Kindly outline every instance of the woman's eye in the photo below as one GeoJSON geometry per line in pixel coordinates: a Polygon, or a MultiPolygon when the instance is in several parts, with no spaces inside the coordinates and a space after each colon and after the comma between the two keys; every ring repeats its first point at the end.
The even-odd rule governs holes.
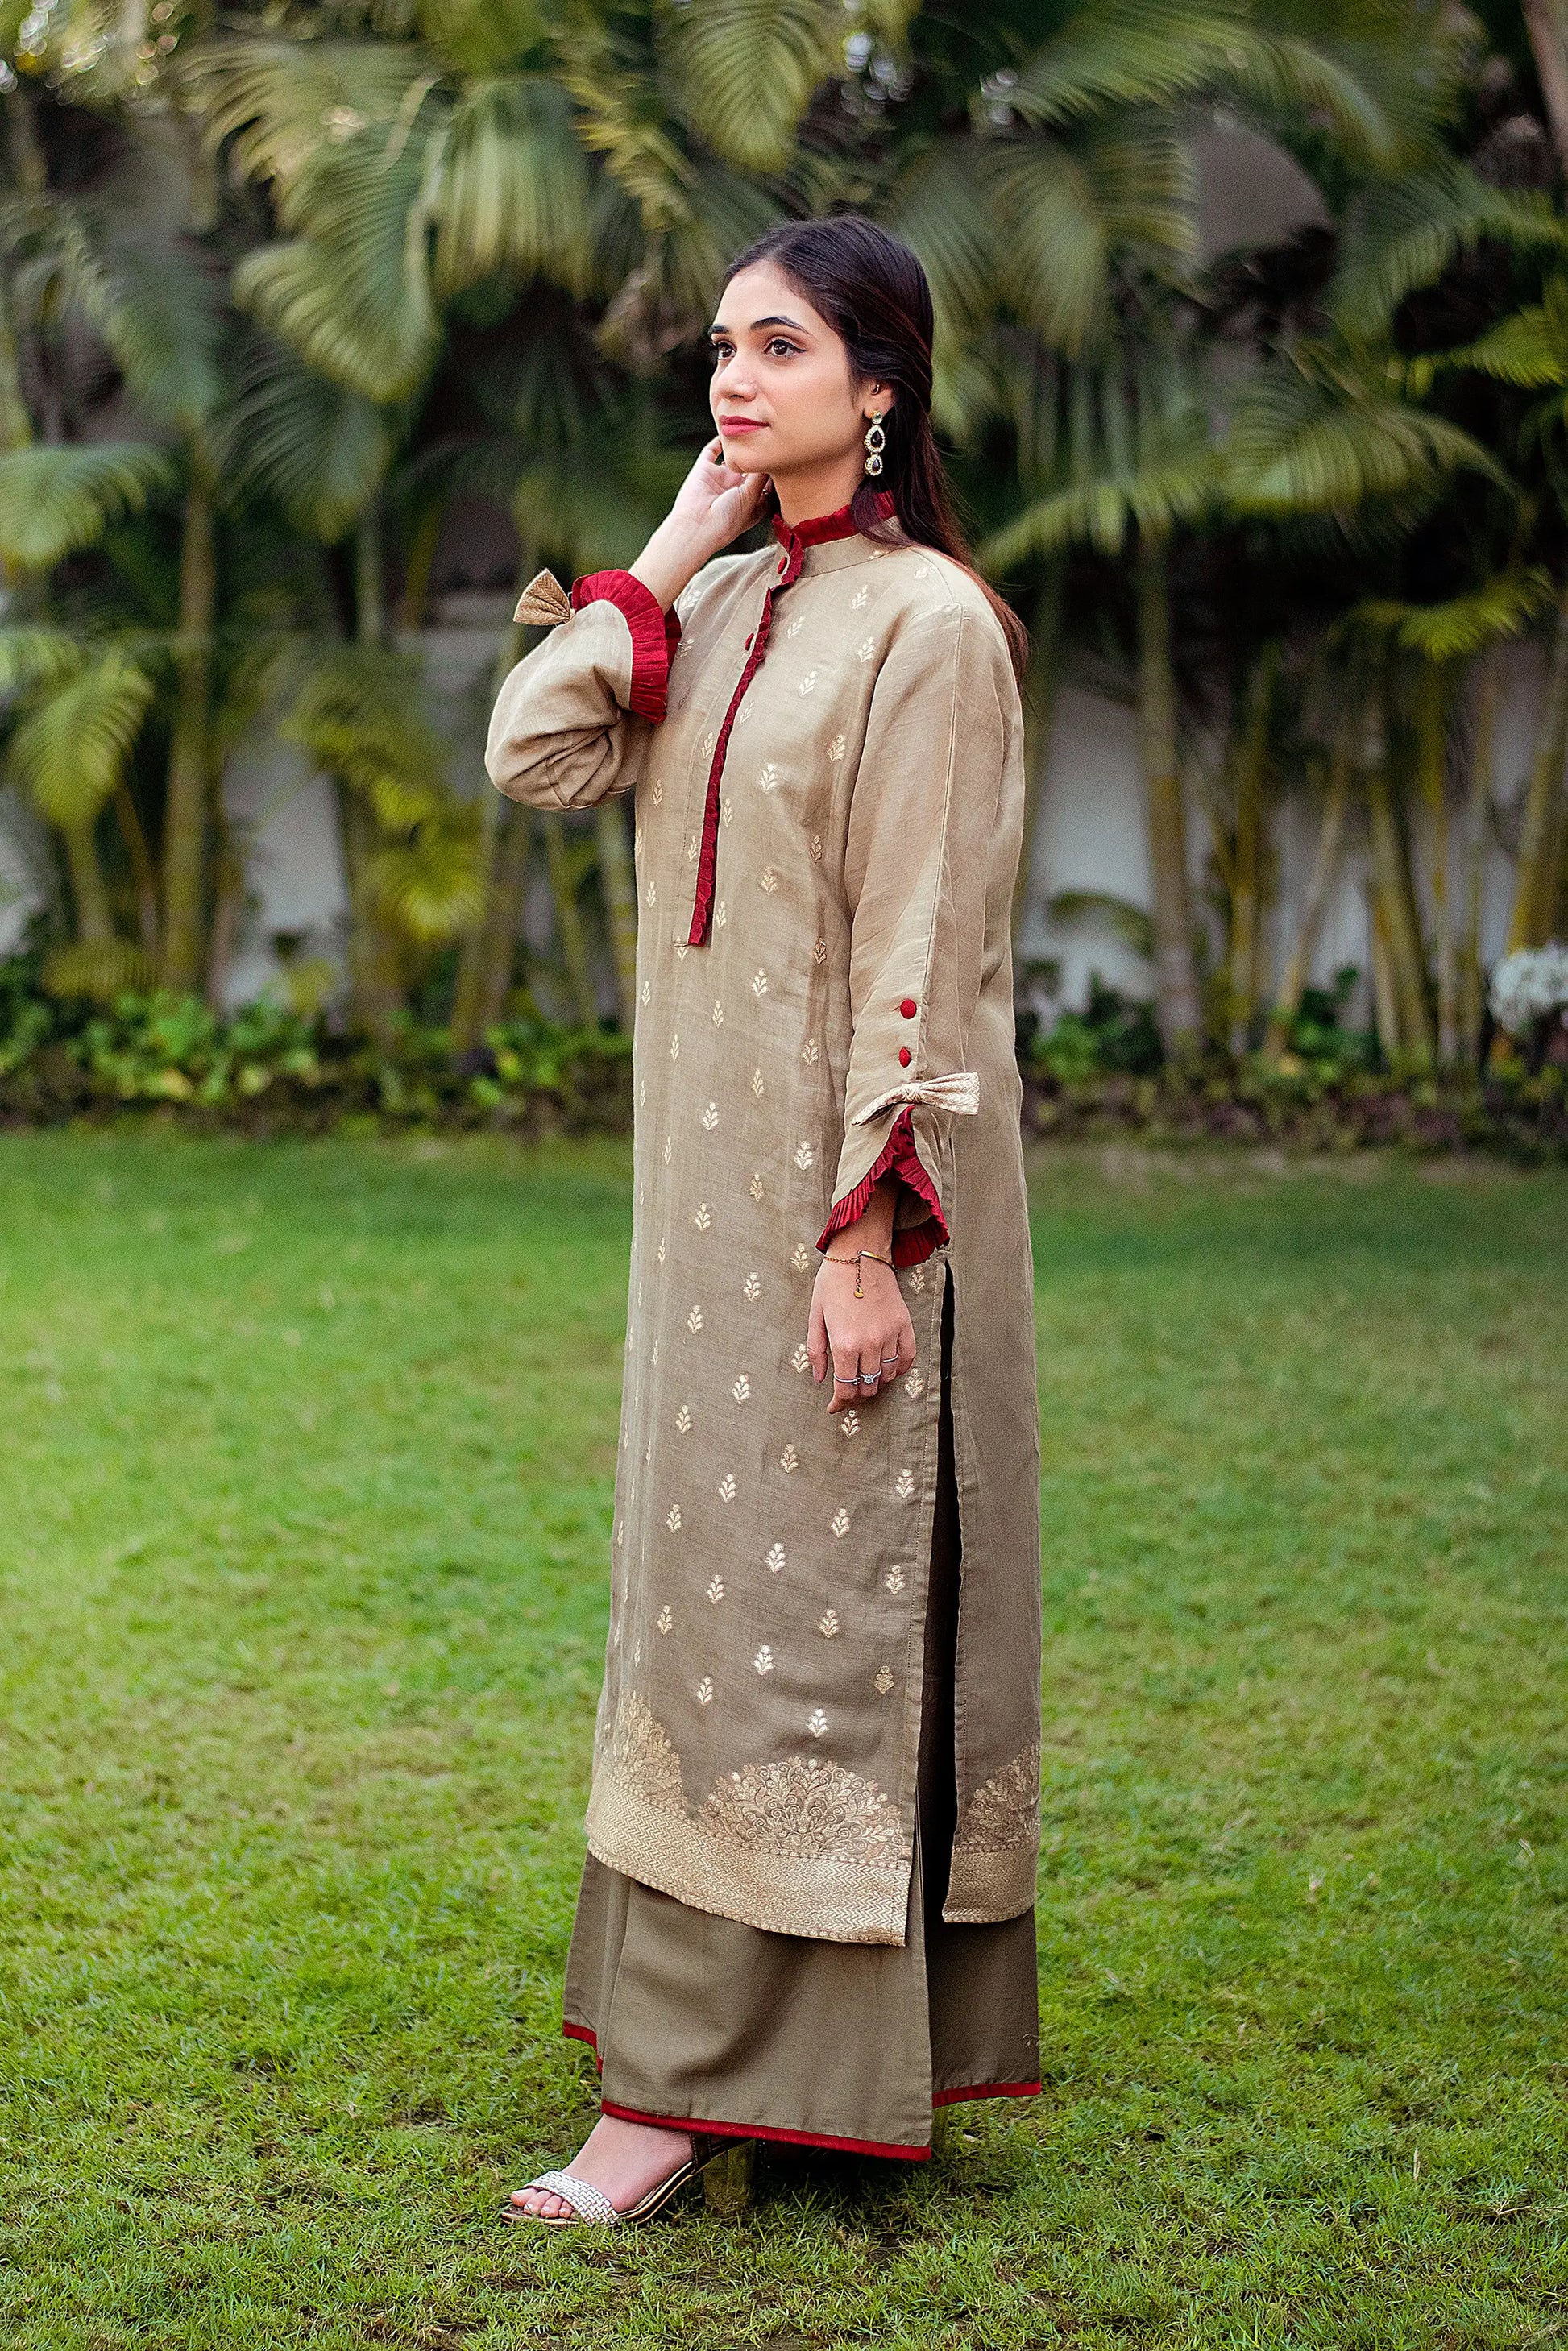
{"type": "Polygon", "coordinates": [[[797,348],[779,337],[771,340],[768,348],[770,356],[786,355],[793,355],[797,348]]]}

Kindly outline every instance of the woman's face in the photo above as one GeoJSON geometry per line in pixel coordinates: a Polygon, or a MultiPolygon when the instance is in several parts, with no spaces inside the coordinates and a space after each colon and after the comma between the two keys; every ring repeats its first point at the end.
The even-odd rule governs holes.
{"type": "Polygon", "coordinates": [[[854,380],[843,340],[771,261],[763,261],[740,272],[727,285],[710,336],[716,361],[709,401],[727,465],[739,472],[783,476],[842,464],[859,453],[872,408],[891,409],[892,389],[854,380]]]}

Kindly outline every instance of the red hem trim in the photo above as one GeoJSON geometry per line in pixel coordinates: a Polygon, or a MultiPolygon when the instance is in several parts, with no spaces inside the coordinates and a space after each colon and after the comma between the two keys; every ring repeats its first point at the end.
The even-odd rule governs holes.
{"type": "Polygon", "coordinates": [[[1022,2097],[1040,2095],[1041,2085],[1038,2080],[1031,2082],[994,2083],[956,2087],[934,2093],[933,2108],[939,2108],[956,2103],[998,2097],[1022,2097]]]}
{"type": "Polygon", "coordinates": [[[918,1224],[894,1228],[892,1253],[895,1267],[902,1268],[921,1263],[951,1238],[936,1188],[916,1151],[913,1136],[912,1108],[906,1105],[900,1113],[876,1161],[853,1188],[836,1202],[816,1246],[819,1251],[824,1251],[832,1234],[862,1216],[880,1176],[891,1173],[917,1195],[930,1208],[931,1216],[918,1224]]]}
{"type": "Polygon", "coordinates": [[[758,2139],[773,2143],[816,2147],[832,2150],[915,2162],[930,2160],[930,2146],[921,2147],[867,2142],[835,2136],[686,2117],[658,2116],[601,2100],[601,2112],[612,2117],[652,2126],[713,2136],[758,2139]]]}
{"type": "Polygon", "coordinates": [[[668,674],[671,653],[679,635],[680,622],[672,611],[667,616],[650,590],[627,570],[610,569],[578,579],[570,591],[574,611],[598,600],[613,603],[627,620],[632,643],[632,669],[628,701],[632,712],[656,725],[666,716],[668,674]]]}

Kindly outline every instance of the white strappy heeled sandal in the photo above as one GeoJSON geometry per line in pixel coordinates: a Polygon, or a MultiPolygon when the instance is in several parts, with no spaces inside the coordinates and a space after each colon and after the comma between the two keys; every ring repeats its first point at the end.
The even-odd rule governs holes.
{"type": "Polygon", "coordinates": [[[516,2221],[537,2221],[556,2229],[583,2222],[603,2227],[619,2227],[640,2223],[653,2218],[721,2151],[736,2142],[691,2133],[694,2153],[670,2175],[654,2185],[633,2206],[621,2210],[598,2187],[565,2170],[550,2169],[524,2184],[525,2188],[553,2193],[572,2207],[568,2214],[552,2216],[530,2211],[508,2199],[501,2208],[502,2218],[516,2221]]]}

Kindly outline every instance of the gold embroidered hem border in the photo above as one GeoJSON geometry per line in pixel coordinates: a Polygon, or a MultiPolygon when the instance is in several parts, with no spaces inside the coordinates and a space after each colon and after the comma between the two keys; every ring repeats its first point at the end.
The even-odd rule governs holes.
{"type": "Polygon", "coordinates": [[[1039,1845],[1032,1844],[1027,1847],[985,1852],[955,1850],[952,1858],[948,1891],[942,1913],[945,1923],[956,1925],[995,1925],[1031,1908],[1035,1900],[1039,1845]]]}
{"type": "Polygon", "coordinates": [[[586,1821],[589,1848],[601,1863],[692,1906],[764,1930],[831,1942],[903,1946],[906,1936],[909,1855],[881,1865],[790,1855],[716,1837],[691,1820],[657,1807],[625,1788],[601,1768],[597,1775],[586,1821]]]}

